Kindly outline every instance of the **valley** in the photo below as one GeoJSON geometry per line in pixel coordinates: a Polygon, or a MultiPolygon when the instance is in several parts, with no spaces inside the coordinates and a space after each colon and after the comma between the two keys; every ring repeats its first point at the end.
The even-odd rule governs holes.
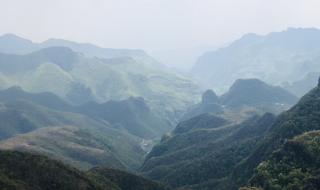
{"type": "Polygon", "coordinates": [[[263,36],[248,34],[225,47],[202,55],[189,73],[177,72],[160,63],[143,50],[103,48],[92,44],[59,39],[51,39],[38,43],[10,34],[0,36],[0,189],[11,190],[52,190],[56,189],[77,190],[221,190],[255,189],[274,190],[311,190],[320,188],[319,168],[320,108],[320,93],[318,56],[318,42],[320,31],[315,29],[289,29],[282,32],[272,33],[263,36]],[[310,36],[303,40],[296,36],[310,36]]]}

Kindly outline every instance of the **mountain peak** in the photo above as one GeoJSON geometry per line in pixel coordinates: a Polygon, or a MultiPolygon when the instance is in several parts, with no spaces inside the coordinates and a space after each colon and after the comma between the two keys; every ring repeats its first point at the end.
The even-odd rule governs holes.
{"type": "Polygon", "coordinates": [[[202,95],[202,103],[206,104],[211,103],[216,103],[218,101],[218,97],[213,90],[208,89],[208,90],[205,91],[202,95]]]}

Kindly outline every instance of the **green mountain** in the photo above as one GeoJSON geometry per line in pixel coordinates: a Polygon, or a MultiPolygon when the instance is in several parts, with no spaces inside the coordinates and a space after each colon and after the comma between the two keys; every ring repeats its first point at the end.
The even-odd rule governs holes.
{"type": "Polygon", "coordinates": [[[184,114],[180,120],[183,121],[187,120],[196,116],[207,113],[212,113],[221,114],[224,112],[223,107],[220,102],[219,97],[211,90],[207,90],[202,94],[202,98],[200,103],[190,106],[184,114]]]}
{"type": "Polygon", "coordinates": [[[318,189],[318,157],[317,132],[311,132],[320,129],[319,111],[320,107],[320,84],[307,94],[292,108],[276,117],[271,114],[252,117],[239,124],[228,118],[209,114],[201,115],[180,123],[172,133],[164,137],[159,145],[156,145],[146,158],[141,170],[144,175],[169,185],[189,189],[237,189],[243,186],[250,185],[267,189],[318,189]]]}
{"type": "Polygon", "coordinates": [[[298,101],[298,98],[293,95],[289,92],[279,86],[275,86],[269,85],[262,81],[257,79],[237,79],[234,83],[226,93],[218,97],[212,90],[208,90],[203,93],[201,102],[190,107],[184,114],[180,120],[183,121],[202,114],[209,113],[213,113],[217,115],[234,115],[233,117],[237,118],[241,115],[244,115],[244,117],[249,117],[255,114],[262,114],[266,112],[269,112],[277,114],[288,109],[298,101]]]}
{"type": "MultiPolygon", "coordinates": [[[[320,30],[312,28],[290,28],[284,31],[271,33],[263,36],[254,34],[247,34],[239,39],[224,47],[211,52],[207,52],[200,56],[191,71],[207,88],[211,88],[220,94],[226,91],[229,86],[236,80],[240,78],[257,78],[274,85],[280,85],[287,82],[290,84],[305,76],[311,72],[320,72],[319,58],[320,45],[320,30]]],[[[307,93],[306,90],[303,94],[307,93]]]]}
{"type": "Polygon", "coordinates": [[[7,151],[0,151],[0,183],[1,189],[8,190],[14,189],[15,190],[74,190],[163,190],[168,189],[156,183],[128,173],[110,169],[95,169],[88,172],[84,172],[63,164],[61,162],[49,159],[46,157],[38,155],[34,155],[27,153],[7,151]]]}
{"type": "Polygon", "coordinates": [[[172,128],[169,122],[162,119],[152,112],[146,103],[143,98],[130,98],[125,100],[119,101],[109,101],[103,104],[99,104],[94,102],[90,102],[75,108],[74,107],[75,111],[86,115],[92,118],[97,118],[105,120],[119,128],[127,130],[131,134],[135,135],[139,137],[148,139],[152,138],[156,138],[167,132],[172,128]]]}
{"type": "MultiPolygon", "coordinates": [[[[122,130],[126,130],[131,134],[145,139],[157,138],[171,129],[171,126],[169,122],[158,117],[148,106],[143,98],[134,98],[132,97],[125,100],[117,101],[109,101],[101,104],[94,102],[89,102],[82,105],[71,105],[57,96],[49,92],[39,93],[29,93],[18,87],[12,87],[5,90],[0,91],[0,102],[8,102],[13,103],[19,100],[30,102],[40,105],[53,110],[65,112],[69,112],[81,114],[96,120],[102,120],[107,122],[122,130]]],[[[49,125],[46,123],[42,123],[38,125],[49,125]]],[[[40,110],[37,115],[41,114],[40,110]]],[[[33,111],[33,108],[29,109],[33,111]]]]}
{"type": "Polygon", "coordinates": [[[263,137],[267,132],[274,121],[276,117],[271,114],[266,114],[262,116],[255,116],[239,124],[234,123],[223,118],[208,114],[204,114],[180,123],[171,135],[163,139],[160,144],[156,145],[148,155],[141,170],[144,175],[152,179],[160,181],[173,187],[181,187],[195,189],[210,189],[210,183],[215,183],[224,179],[242,159],[246,157],[255,146],[261,137],[263,137]]]}
{"type": "Polygon", "coordinates": [[[279,116],[266,137],[259,144],[249,156],[241,163],[236,167],[232,175],[231,180],[234,184],[236,186],[244,185],[249,179],[252,175],[256,167],[263,161],[268,159],[272,152],[280,148],[289,139],[291,139],[306,132],[320,129],[319,111],[320,109],[320,90],[319,85],[307,94],[293,107],[288,111],[283,113],[279,116]]]}
{"type": "Polygon", "coordinates": [[[66,47],[50,47],[27,54],[21,55],[8,54],[0,53],[0,85],[0,89],[4,89],[13,86],[19,86],[29,92],[51,92],[61,97],[69,103],[77,105],[92,101],[96,101],[100,103],[112,100],[123,100],[132,97],[143,97],[152,110],[154,110],[162,117],[173,123],[181,114],[184,109],[195,102],[199,96],[199,90],[196,84],[185,77],[157,65],[150,61],[145,61],[132,57],[117,57],[108,59],[95,57],[87,57],[82,53],[77,53],[66,47]]]}
{"type": "Polygon", "coordinates": [[[221,103],[226,106],[231,108],[245,106],[250,106],[258,108],[272,112],[272,110],[278,110],[282,111],[288,109],[299,100],[293,95],[281,87],[269,85],[260,80],[256,79],[239,79],[230,87],[229,91],[221,96],[221,103]]]}
{"type": "Polygon", "coordinates": [[[253,177],[250,180],[250,185],[252,186],[261,187],[266,190],[287,189],[294,189],[313,190],[320,188],[319,180],[320,180],[319,172],[320,164],[319,154],[320,154],[320,131],[311,131],[295,137],[285,142],[285,144],[278,150],[273,153],[272,154],[269,159],[260,163],[255,172],[253,177]]]}
{"type": "Polygon", "coordinates": [[[88,168],[100,165],[118,168],[133,169],[139,167],[145,153],[140,144],[142,139],[127,132],[116,128],[104,121],[95,120],[83,115],[77,113],[56,111],[27,101],[16,101],[18,102],[3,103],[0,116],[1,122],[1,127],[0,132],[1,136],[0,149],[8,149],[21,150],[41,153],[66,162],[80,168],[88,168]]]}
{"type": "Polygon", "coordinates": [[[17,87],[13,87],[6,90],[0,91],[0,118],[1,122],[0,135],[0,148],[5,149],[26,150],[24,151],[38,152],[66,162],[80,168],[88,168],[99,165],[112,167],[116,168],[135,169],[141,165],[144,156],[154,138],[162,135],[165,131],[170,130],[170,125],[154,114],[146,104],[142,98],[131,98],[127,100],[119,101],[110,101],[103,104],[94,103],[90,103],[79,106],[70,105],[52,93],[43,93],[35,94],[26,92],[17,87]]]}

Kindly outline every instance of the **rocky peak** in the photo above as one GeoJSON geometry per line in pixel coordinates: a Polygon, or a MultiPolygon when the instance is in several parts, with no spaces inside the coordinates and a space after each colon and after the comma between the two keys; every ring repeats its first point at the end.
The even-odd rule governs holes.
{"type": "Polygon", "coordinates": [[[218,97],[215,93],[215,92],[209,89],[210,90],[206,90],[202,95],[202,103],[206,104],[213,103],[217,103],[219,98],[218,97]]]}

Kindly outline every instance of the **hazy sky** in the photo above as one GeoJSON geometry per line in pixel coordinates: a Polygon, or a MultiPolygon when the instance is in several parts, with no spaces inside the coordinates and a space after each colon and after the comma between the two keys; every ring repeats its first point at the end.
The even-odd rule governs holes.
{"type": "Polygon", "coordinates": [[[42,41],[52,37],[61,38],[83,42],[91,42],[105,47],[124,48],[141,48],[149,50],[162,49],[189,48],[206,45],[212,45],[223,44],[241,36],[245,33],[250,32],[263,34],[272,31],[280,31],[290,27],[320,27],[320,0],[0,0],[0,34],[13,33],[37,41],[42,41]]]}

